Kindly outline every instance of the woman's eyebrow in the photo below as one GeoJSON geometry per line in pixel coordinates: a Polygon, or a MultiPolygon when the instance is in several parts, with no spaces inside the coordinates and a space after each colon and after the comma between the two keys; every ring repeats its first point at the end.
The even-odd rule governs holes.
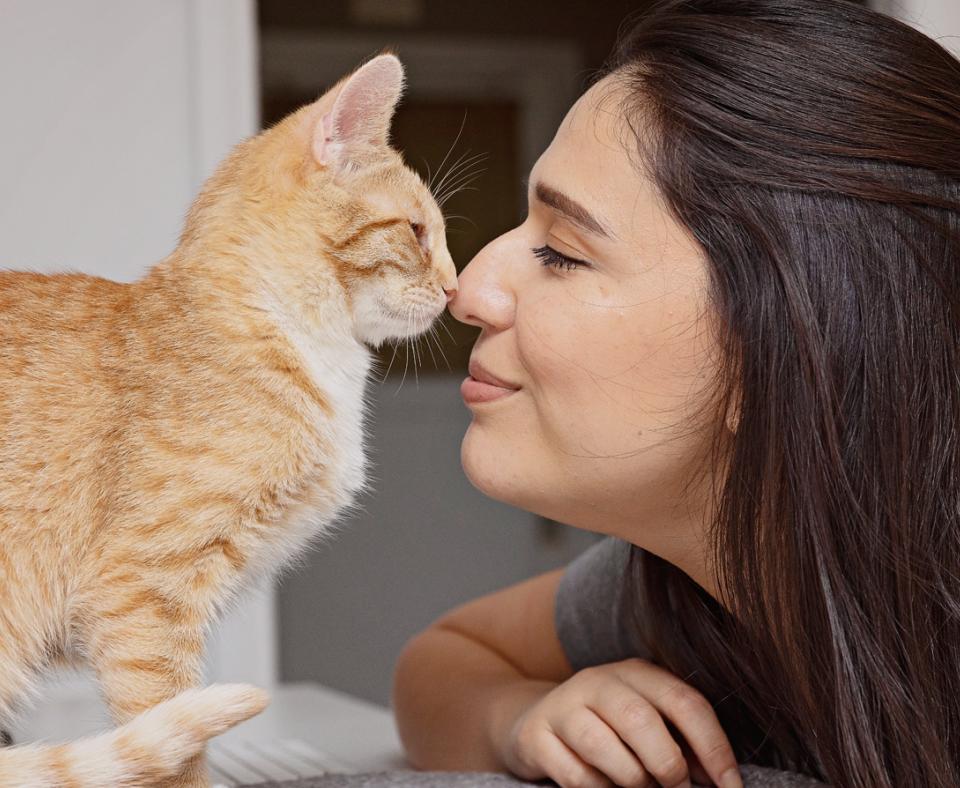
{"type": "Polygon", "coordinates": [[[603,221],[596,217],[577,201],[554,188],[538,181],[535,187],[534,192],[537,199],[544,204],[550,207],[586,231],[608,240],[614,240],[616,236],[603,221]]]}

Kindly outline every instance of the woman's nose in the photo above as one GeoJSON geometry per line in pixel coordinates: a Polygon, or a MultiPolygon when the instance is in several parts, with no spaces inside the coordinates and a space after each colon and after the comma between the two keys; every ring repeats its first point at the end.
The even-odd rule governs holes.
{"type": "Polygon", "coordinates": [[[496,240],[479,252],[460,274],[457,289],[449,300],[448,309],[458,321],[483,328],[501,330],[512,325],[515,309],[515,301],[512,289],[504,276],[505,272],[497,257],[496,240]]]}

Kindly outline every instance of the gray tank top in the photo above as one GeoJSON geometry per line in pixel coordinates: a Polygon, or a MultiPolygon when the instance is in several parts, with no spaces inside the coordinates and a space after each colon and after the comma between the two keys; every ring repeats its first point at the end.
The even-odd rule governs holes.
{"type": "Polygon", "coordinates": [[[567,566],[557,590],[555,601],[555,628],[564,651],[575,672],[588,667],[622,660],[632,657],[651,658],[634,627],[630,626],[624,598],[626,588],[625,577],[631,544],[620,539],[609,537],[594,545],[567,566]]]}

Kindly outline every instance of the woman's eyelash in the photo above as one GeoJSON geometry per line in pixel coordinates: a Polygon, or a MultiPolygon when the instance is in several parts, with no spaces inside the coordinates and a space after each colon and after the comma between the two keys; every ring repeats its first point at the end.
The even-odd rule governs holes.
{"type": "Polygon", "coordinates": [[[532,253],[546,266],[552,266],[559,269],[567,270],[571,270],[578,267],[590,267],[588,262],[567,256],[559,252],[548,245],[543,246],[531,249],[532,253]]]}

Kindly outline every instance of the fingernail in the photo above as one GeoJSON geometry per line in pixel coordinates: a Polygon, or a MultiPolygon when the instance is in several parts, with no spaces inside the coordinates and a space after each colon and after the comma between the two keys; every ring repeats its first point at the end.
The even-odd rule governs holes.
{"type": "Polygon", "coordinates": [[[721,776],[719,784],[720,788],[743,788],[743,781],[738,769],[734,767],[724,772],[721,776]]]}

